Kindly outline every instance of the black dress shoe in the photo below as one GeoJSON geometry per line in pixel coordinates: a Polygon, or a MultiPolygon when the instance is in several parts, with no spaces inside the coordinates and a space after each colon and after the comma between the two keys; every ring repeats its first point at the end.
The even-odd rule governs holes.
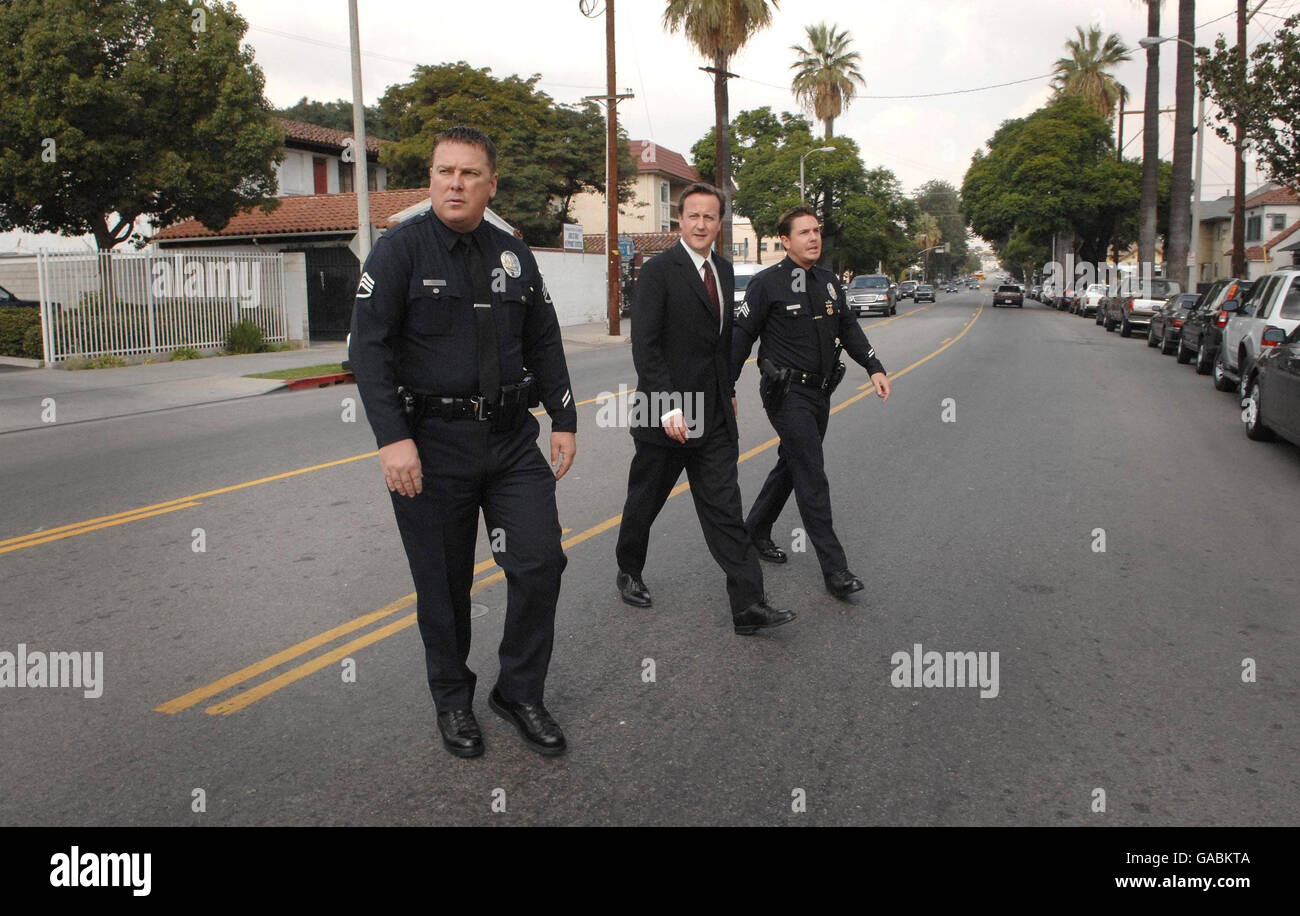
{"type": "Polygon", "coordinates": [[[780,548],[770,539],[755,539],[753,543],[761,558],[769,562],[781,564],[786,563],[788,558],[786,553],[780,548]]]}
{"type": "Polygon", "coordinates": [[[543,704],[513,703],[505,700],[495,687],[489,696],[489,706],[500,716],[513,724],[530,748],[545,756],[561,755],[566,750],[566,741],[562,731],[543,704]]]}
{"type": "Polygon", "coordinates": [[[844,598],[855,592],[860,591],[864,588],[863,582],[848,570],[845,569],[826,575],[825,580],[827,590],[834,596],[838,598],[844,598]]]}
{"type": "Polygon", "coordinates": [[[739,635],[751,635],[761,629],[766,629],[782,625],[796,618],[795,611],[784,609],[778,610],[773,608],[764,600],[755,603],[738,614],[733,614],[733,621],[735,632],[739,635]]]}
{"type": "Polygon", "coordinates": [[[452,754],[461,757],[475,757],[483,754],[484,746],[480,729],[472,709],[458,709],[438,713],[436,717],[439,730],[445,747],[452,754]]]}
{"type": "Polygon", "coordinates": [[[630,605],[638,607],[650,607],[652,603],[649,592],[639,575],[630,574],[620,571],[616,577],[616,583],[623,601],[630,605]]]}

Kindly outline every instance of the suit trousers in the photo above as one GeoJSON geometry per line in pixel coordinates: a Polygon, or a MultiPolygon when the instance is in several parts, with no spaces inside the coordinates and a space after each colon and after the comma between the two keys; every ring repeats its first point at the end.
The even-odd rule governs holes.
{"type": "Polygon", "coordinates": [[[833,529],[829,484],[824,469],[823,441],[828,424],[830,401],[827,395],[799,385],[791,385],[778,407],[767,411],[768,418],[780,437],[777,463],[769,474],[746,519],[746,526],[755,540],[770,539],[772,527],[782,512],[792,490],[808,537],[813,543],[823,575],[848,568],[845,553],[833,529]]]}
{"type": "Polygon", "coordinates": [[[491,431],[488,423],[425,417],[413,432],[422,463],[423,491],[414,498],[390,493],[417,594],[417,622],[424,646],[429,689],[439,711],[471,707],[477,676],[466,666],[471,644],[470,599],[480,508],[497,564],[506,572],[507,596],[503,636],[499,648],[498,690],[508,702],[541,703],[554,640],[554,618],[562,574],[567,562],[561,547],[553,471],[537,445],[538,421],[531,415],[514,431],[491,431]]]}
{"type": "Polygon", "coordinates": [[[756,550],[752,546],[742,520],[742,507],[737,473],[738,443],[729,436],[721,417],[707,429],[703,441],[696,447],[660,446],[637,439],[629,472],[628,489],[616,550],[619,570],[640,576],[645,565],[651,527],[682,472],[686,472],[700,525],[709,551],[725,573],[728,598],[733,615],[764,599],[762,575],[756,550]]]}

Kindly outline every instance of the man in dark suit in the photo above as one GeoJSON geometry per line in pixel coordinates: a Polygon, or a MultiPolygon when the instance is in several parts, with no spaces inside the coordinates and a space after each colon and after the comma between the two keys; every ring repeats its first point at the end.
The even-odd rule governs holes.
{"type": "Polygon", "coordinates": [[[684,469],[710,554],[724,570],[735,632],[744,636],[791,621],[794,611],[773,609],[765,600],[760,562],[743,523],[737,475],[738,445],[734,388],[729,367],[734,279],[731,263],[710,251],[721,229],[722,195],[716,188],[699,183],[687,187],[678,201],[681,241],[644,264],[638,279],[632,311],[632,351],[638,375],[636,401],[629,424],[635,447],[617,547],[618,574],[615,582],[624,603],[649,608],[652,599],[642,579],[651,526],[684,469]]]}

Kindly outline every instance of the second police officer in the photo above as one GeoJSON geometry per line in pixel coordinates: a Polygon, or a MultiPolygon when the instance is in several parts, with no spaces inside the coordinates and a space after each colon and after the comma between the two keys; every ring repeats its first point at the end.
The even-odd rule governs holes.
{"type": "Polygon", "coordinates": [[[761,557],[771,562],[784,563],[787,555],[773,543],[771,531],[792,490],[808,537],[813,543],[828,591],[840,599],[864,588],[862,581],[849,570],[845,553],[833,529],[829,485],[824,469],[823,446],[829,415],[831,393],[845,371],[838,359],[840,348],[866,369],[882,402],[888,399],[892,386],[878,357],[850,310],[838,280],[832,272],[816,265],[821,255],[821,228],[814,209],[800,205],[783,213],[777,230],[788,257],[756,275],[748,285],[744,302],[736,309],[732,346],[732,374],[737,379],[757,338],[761,397],[771,424],[780,437],[779,456],[746,518],[746,526],[761,557]]]}

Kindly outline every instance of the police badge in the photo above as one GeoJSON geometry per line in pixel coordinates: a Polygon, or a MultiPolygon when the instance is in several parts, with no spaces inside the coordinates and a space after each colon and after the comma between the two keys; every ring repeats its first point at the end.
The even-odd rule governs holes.
{"type": "Polygon", "coordinates": [[[521,266],[518,258],[513,251],[506,250],[501,253],[500,259],[501,264],[507,274],[512,278],[518,278],[521,274],[521,266]]]}
{"type": "Polygon", "coordinates": [[[828,295],[833,301],[837,298],[833,282],[827,282],[827,289],[828,295]]]}

